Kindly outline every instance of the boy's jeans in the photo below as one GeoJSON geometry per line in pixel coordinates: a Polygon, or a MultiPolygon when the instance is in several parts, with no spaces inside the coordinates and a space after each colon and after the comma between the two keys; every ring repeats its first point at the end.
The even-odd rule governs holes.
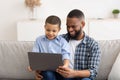
{"type": "Polygon", "coordinates": [[[43,80],[64,80],[64,79],[61,75],[54,71],[42,71],[41,74],[43,76],[43,80]]]}
{"type": "Polygon", "coordinates": [[[70,78],[68,79],[63,79],[66,80],[92,80],[89,78],[70,78]]]}
{"type": "Polygon", "coordinates": [[[41,75],[43,76],[43,80],[92,80],[89,78],[65,78],[61,76],[61,75],[54,71],[42,71],[41,75]]]}

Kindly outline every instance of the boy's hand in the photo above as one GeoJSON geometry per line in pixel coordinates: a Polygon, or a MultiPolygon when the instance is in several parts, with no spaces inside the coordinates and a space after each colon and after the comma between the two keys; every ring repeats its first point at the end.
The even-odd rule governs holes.
{"type": "Polygon", "coordinates": [[[43,76],[41,74],[40,76],[40,71],[38,70],[36,71],[35,72],[35,79],[38,80],[42,80],[43,76]]]}
{"type": "MultiPolygon", "coordinates": [[[[42,80],[43,76],[39,74],[41,73],[39,72],[41,71],[37,70],[35,72],[35,79],[38,80],[42,80]]],[[[33,71],[29,65],[27,69],[29,70],[27,71],[31,71],[29,72],[33,71]]]]}
{"type": "Polygon", "coordinates": [[[29,72],[33,71],[29,65],[27,69],[29,70],[27,71],[31,71],[29,72]]]}
{"type": "Polygon", "coordinates": [[[68,65],[64,65],[61,67],[70,67],[68,65]]]}
{"type": "Polygon", "coordinates": [[[69,60],[68,59],[64,59],[63,66],[61,67],[69,67],[69,60]]]}

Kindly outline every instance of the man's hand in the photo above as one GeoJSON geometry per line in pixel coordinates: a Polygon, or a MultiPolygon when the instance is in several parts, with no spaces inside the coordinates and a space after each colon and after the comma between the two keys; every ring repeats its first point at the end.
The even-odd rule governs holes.
{"type": "Polygon", "coordinates": [[[40,71],[38,70],[36,71],[35,72],[35,79],[38,80],[42,80],[43,76],[41,74],[40,76],[40,71]]]}
{"type": "Polygon", "coordinates": [[[63,76],[63,77],[68,78],[74,78],[75,77],[75,73],[77,73],[72,69],[71,69],[68,67],[59,66],[57,70],[55,71],[57,72],[63,76]]]}

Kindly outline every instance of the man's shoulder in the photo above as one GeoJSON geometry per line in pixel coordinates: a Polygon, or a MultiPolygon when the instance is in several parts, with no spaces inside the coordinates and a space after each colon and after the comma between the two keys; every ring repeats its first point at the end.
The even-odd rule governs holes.
{"type": "Polygon", "coordinates": [[[93,38],[87,35],[85,37],[86,39],[85,40],[87,43],[92,45],[93,44],[98,44],[98,42],[93,38]]]}
{"type": "Polygon", "coordinates": [[[86,39],[89,41],[97,41],[95,39],[87,35],[86,34],[86,39]]]}
{"type": "Polygon", "coordinates": [[[62,34],[59,36],[62,36],[64,38],[68,36],[67,32],[66,34],[62,34]]]}
{"type": "Polygon", "coordinates": [[[69,37],[67,32],[66,34],[62,34],[59,36],[62,36],[65,40],[69,41],[69,37]]]}
{"type": "Polygon", "coordinates": [[[58,37],[60,41],[60,42],[65,43],[67,42],[63,35],[59,35],[58,37]]]}

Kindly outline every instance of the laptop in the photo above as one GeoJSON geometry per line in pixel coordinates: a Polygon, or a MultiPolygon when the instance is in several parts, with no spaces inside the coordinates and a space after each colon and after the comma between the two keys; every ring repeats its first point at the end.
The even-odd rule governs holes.
{"type": "Polygon", "coordinates": [[[57,66],[62,66],[63,65],[62,56],[61,54],[48,53],[44,53],[32,52],[28,52],[28,56],[29,64],[33,71],[34,70],[38,70],[42,71],[49,70],[54,71],[59,67],[57,66]]]}

